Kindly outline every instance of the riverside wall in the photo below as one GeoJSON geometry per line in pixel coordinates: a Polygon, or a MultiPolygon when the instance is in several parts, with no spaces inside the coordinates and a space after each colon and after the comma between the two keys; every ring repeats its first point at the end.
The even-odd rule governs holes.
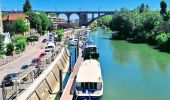
{"type": "Polygon", "coordinates": [[[54,100],[60,89],[60,76],[59,71],[62,70],[62,74],[63,78],[62,80],[64,80],[67,70],[68,72],[69,66],[69,57],[70,55],[68,49],[65,47],[63,47],[60,51],[57,58],[53,61],[43,73],[35,80],[34,81],[27,89],[16,98],[18,100],[54,100]]]}

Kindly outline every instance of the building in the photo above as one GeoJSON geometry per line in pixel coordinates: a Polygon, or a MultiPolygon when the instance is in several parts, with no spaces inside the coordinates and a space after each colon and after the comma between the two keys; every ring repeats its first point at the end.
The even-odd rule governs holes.
{"type": "MultiPolygon", "coordinates": [[[[14,29],[15,31],[15,21],[20,18],[24,19],[26,23],[26,24],[30,26],[29,18],[30,17],[25,14],[9,14],[3,17],[2,18],[4,28],[4,32],[10,32],[8,33],[13,34],[15,33],[14,29]]],[[[29,31],[27,32],[26,33],[26,34],[30,32],[29,31]]]]}
{"type": "Polygon", "coordinates": [[[64,19],[59,18],[57,15],[48,15],[49,18],[52,22],[54,27],[57,28],[58,25],[64,23],[66,23],[66,20],[64,19]]]}
{"type": "Polygon", "coordinates": [[[4,33],[3,32],[2,19],[1,6],[0,7],[0,34],[4,33]]]}

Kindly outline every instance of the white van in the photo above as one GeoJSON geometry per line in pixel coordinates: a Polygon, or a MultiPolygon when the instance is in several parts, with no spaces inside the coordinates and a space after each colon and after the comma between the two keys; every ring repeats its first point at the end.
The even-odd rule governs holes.
{"type": "Polygon", "coordinates": [[[48,43],[46,49],[50,49],[52,51],[56,50],[55,49],[55,44],[51,42],[52,43],[48,43]]]}

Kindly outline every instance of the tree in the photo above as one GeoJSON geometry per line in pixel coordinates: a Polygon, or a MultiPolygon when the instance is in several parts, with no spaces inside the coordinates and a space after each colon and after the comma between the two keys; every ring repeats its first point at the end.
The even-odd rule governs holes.
{"type": "Polygon", "coordinates": [[[168,37],[166,33],[163,33],[161,34],[157,36],[156,35],[157,46],[159,49],[164,50],[166,49],[166,44],[168,40],[168,37]]]}
{"type": "Polygon", "coordinates": [[[141,13],[145,11],[145,6],[143,2],[140,6],[139,10],[140,12],[141,13]]]}
{"type": "Polygon", "coordinates": [[[19,33],[24,34],[25,31],[26,33],[29,29],[29,26],[27,24],[24,19],[20,18],[16,20],[15,25],[15,29],[16,33],[19,33]]]}
{"type": "Polygon", "coordinates": [[[21,39],[17,41],[16,46],[16,50],[17,52],[24,51],[26,47],[26,43],[27,44],[25,39],[21,39]]]}
{"type": "Polygon", "coordinates": [[[125,37],[129,37],[131,35],[133,28],[133,23],[130,17],[131,13],[129,10],[122,8],[119,12],[115,13],[112,20],[110,24],[110,28],[113,32],[114,31],[118,32],[118,38],[124,39],[125,37]]]}
{"type": "Polygon", "coordinates": [[[62,29],[56,29],[55,33],[56,31],[56,37],[55,35],[56,40],[61,41],[61,37],[63,34],[64,33],[62,29]]]}
{"type": "Polygon", "coordinates": [[[42,28],[42,32],[45,33],[45,30],[46,32],[49,28],[51,24],[51,21],[45,13],[40,13],[39,15],[42,21],[42,25],[41,23],[42,28]]]}
{"type": "Polygon", "coordinates": [[[162,16],[165,16],[167,13],[167,4],[165,0],[162,0],[160,4],[160,8],[161,8],[160,12],[162,16]]]}
{"type": "Polygon", "coordinates": [[[0,34],[0,55],[3,55],[5,53],[4,48],[4,41],[3,43],[4,39],[4,35],[0,34]]]}
{"type": "Polygon", "coordinates": [[[57,28],[62,29],[73,28],[71,24],[67,23],[61,23],[59,24],[58,24],[57,28]]]}
{"type": "Polygon", "coordinates": [[[104,16],[98,19],[97,22],[98,24],[102,24],[108,27],[112,19],[112,16],[110,15],[106,15],[108,16],[104,16]]]}
{"type": "Polygon", "coordinates": [[[39,15],[31,11],[29,11],[25,13],[29,16],[30,25],[32,29],[33,28],[37,30],[39,32],[37,33],[42,33],[42,28],[41,24],[42,26],[42,21],[39,15]]]}
{"type": "Polygon", "coordinates": [[[26,0],[24,5],[23,6],[23,12],[31,11],[32,8],[29,0],[26,0]]]}
{"type": "Polygon", "coordinates": [[[9,43],[9,45],[8,43],[6,47],[7,49],[6,54],[9,55],[11,55],[14,50],[14,46],[13,43],[9,43]]]}

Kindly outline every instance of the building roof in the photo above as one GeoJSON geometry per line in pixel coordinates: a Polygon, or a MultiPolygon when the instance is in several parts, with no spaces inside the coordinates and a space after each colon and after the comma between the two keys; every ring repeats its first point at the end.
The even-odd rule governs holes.
{"type": "Polygon", "coordinates": [[[25,14],[8,14],[8,15],[3,17],[2,20],[17,20],[19,18],[23,18],[24,19],[30,17],[25,14]]]}
{"type": "Polygon", "coordinates": [[[98,61],[97,60],[89,59],[91,60],[86,60],[82,63],[80,67],[77,75],[76,82],[102,82],[102,78],[100,65],[98,61]]]}

